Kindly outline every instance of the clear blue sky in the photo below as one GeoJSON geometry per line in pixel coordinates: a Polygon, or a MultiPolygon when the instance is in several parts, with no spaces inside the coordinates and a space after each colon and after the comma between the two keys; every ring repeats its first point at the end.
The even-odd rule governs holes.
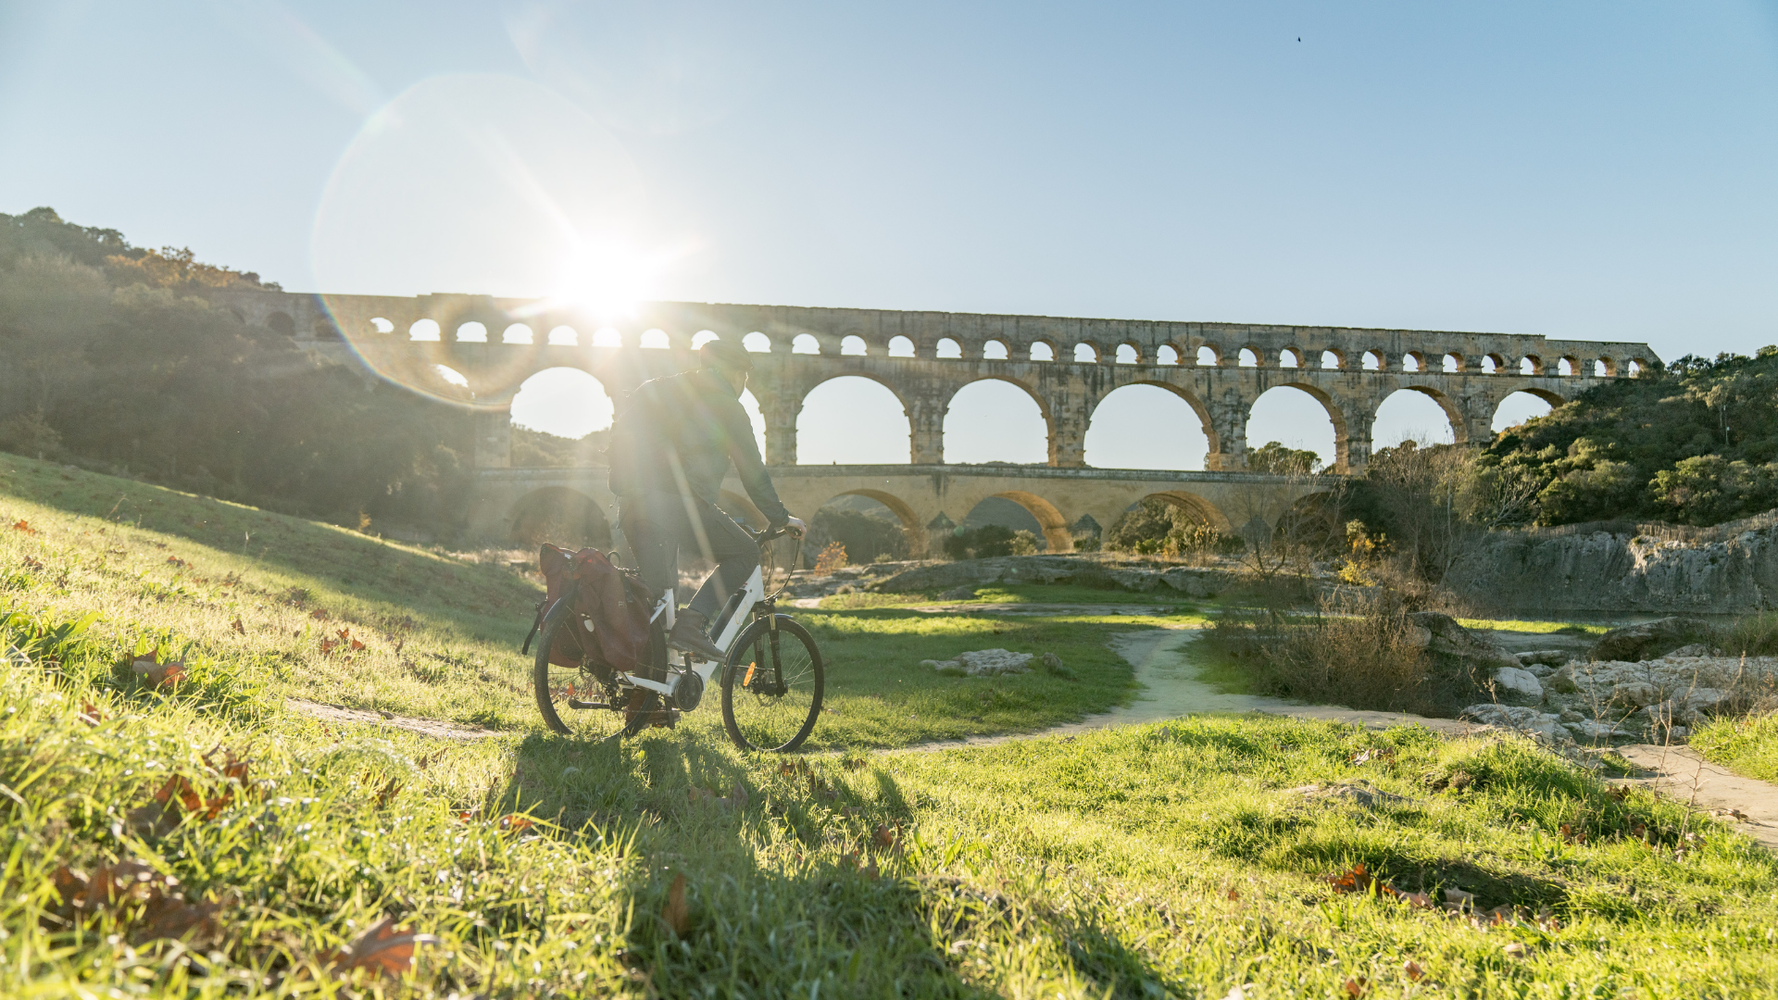
{"type": "MultiPolygon", "coordinates": [[[[1170,319],[1494,330],[1649,341],[1662,356],[1751,350],[1778,337],[1778,2],[1102,4],[362,3],[0,2],[0,212],[50,204],[72,221],[121,228],[136,244],[191,246],[202,259],[258,271],[288,288],[370,292],[593,293],[675,299],[1170,319]]],[[[1191,449],[1192,427],[1161,443],[1113,427],[1182,422],[1159,398],[1130,398],[1089,441],[1089,462],[1127,466],[1162,447],[1191,449]]],[[[1022,457],[1032,444],[1005,401],[963,402],[952,457],[1022,457]],[[996,414],[1009,428],[964,434],[996,414]]],[[[1249,436],[1321,446],[1315,409],[1267,398],[1249,436]]],[[[854,447],[905,448],[904,426],[846,432],[854,447]]],[[[1384,440],[1435,418],[1409,407],[1378,432],[1384,440]]],[[[806,456],[841,447],[813,430],[806,456]]],[[[847,412],[877,426],[868,398],[847,412]]]]}

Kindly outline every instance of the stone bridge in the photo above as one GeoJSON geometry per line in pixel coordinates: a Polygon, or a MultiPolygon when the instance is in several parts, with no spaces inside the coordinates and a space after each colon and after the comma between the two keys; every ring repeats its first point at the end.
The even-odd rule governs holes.
{"type": "MultiPolygon", "coordinates": [[[[999,483],[1009,476],[998,466],[945,466],[943,426],[950,400],[968,383],[991,378],[1016,385],[1034,400],[1047,421],[1048,469],[1016,475],[1054,492],[1073,479],[1109,498],[1164,481],[1214,483],[1219,497],[1246,481],[1247,421],[1259,395],[1280,385],[1301,389],[1321,404],[1335,428],[1335,474],[1358,473],[1371,455],[1371,427],[1382,402],[1399,389],[1419,392],[1439,403],[1459,443],[1487,441],[1496,409],[1509,394],[1527,392],[1554,404],[1608,378],[1632,377],[1660,360],[1645,343],[1551,340],[1539,335],[1099,319],[664,302],[641,304],[628,319],[608,320],[546,301],[449,294],[397,297],[218,290],[210,298],[248,321],[286,333],[310,352],[367,368],[408,386],[445,388],[436,371],[443,365],[466,381],[479,417],[476,461],[489,485],[484,503],[511,496],[507,484],[569,475],[559,470],[505,473],[510,464],[510,402],[526,378],[551,367],[579,368],[600,380],[621,412],[628,391],[645,379],[688,367],[694,348],[710,337],[737,338],[760,355],[750,385],[765,421],[765,458],[773,466],[796,466],[796,421],[806,395],[820,383],[839,376],[868,377],[893,391],[908,417],[910,466],[778,470],[774,478],[837,485],[833,476],[934,482],[932,503],[958,521],[969,511],[946,498],[966,480],[999,483]],[[1084,440],[1095,407],[1112,391],[1132,383],[1160,386],[1191,405],[1210,444],[1203,475],[1085,469],[1084,440]]],[[[906,523],[928,508],[926,492],[883,490],[906,523]]],[[[1058,512],[1110,509],[1083,498],[1049,506],[1058,512]]],[[[1001,485],[982,495],[1048,494],[1001,485]]],[[[1040,505],[1020,499],[1053,536],[1040,505]]],[[[860,485],[823,496],[877,488],[860,485]]]]}

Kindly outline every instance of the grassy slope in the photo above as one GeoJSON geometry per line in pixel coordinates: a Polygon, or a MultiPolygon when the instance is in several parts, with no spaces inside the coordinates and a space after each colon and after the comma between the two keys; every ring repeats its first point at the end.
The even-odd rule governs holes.
{"type": "Polygon", "coordinates": [[[326,957],[384,915],[439,937],[402,990],[418,994],[706,996],[1210,996],[1253,982],[1256,996],[1339,996],[1362,979],[1373,995],[1747,997],[1778,980],[1769,916],[1778,899],[1778,863],[1740,837],[1637,792],[1619,802],[1594,780],[1523,743],[1445,743],[1417,729],[1382,734],[1276,718],[1201,719],[957,751],[823,757],[786,768],[783,757],[743,758],[723,743],[683,730],[592,747],[537,734],[448,746],[406,733],[333,728],[262,705],[252,678],[204,661],[198,684],[169,695],[141,690],[112,668],[119,651],[101,639],[33,650],[34,664],[0,674],[0,775],[6,847],[0,908],[0,995],[65,995],[82,986],[159,995],[292,994],[335,987],[326,957]],[[68,924],[56,913],[55,868],[84,870],[120,858],[138,859],[223,908],[186,951],[154,936],[130,905],[68,924]],[[1554,914],[1559,927],[1529,919],[1482,926],[1384,899],[1335,893],[1322,877],[1358,863],[1408,889],[1474,891],[1485,908],[1508,903],[1554,914]],[[156,834],[134,832],[127,815],[172,775],[186,776],[220,808],[156,834]],[[1304,803],[1289,787],[1359,777],[1409,800],[1375,812],[1304,803]],[[223,745],[253,761],[244,787],[206,768],[202,755],[223,745]],[[683,942],[664,923],[671,884],[683,874],[688,907],[683,942]],[[1431,792],[1426,776],[1469,775],[1464,791],[1431,792]],[[529,831],[498,820],[516,808],[544,820],[529,831]],[[1386,755],[1353,765],[1354,753],[1379,747],[1386,755]]]}
{"type": "Polygon", "coordinates": [[[1761,715],[1719,718],[1699,728],[1691,737],[1690,743],[1708,759],[1749,777],[1778,783],[1778,712],[1761,715]]]}
{"type": "MultiPolygon", "coordinates": [[[[72,616],[95,610],[105,615],[100,630],[129,638],[173,635],[215,654],[236,657],[278,682],[286,694],[331,703],[513,729],[540,728],[530,685],[530,660],[517,652],[542,592],[534,582],[503,566],[481,565],[322,524],[0,453],[0,525],[26,521],[30,532],[0,526],[0,609],[10,604],[72,616]],[[367,647],[350,655],[320,649],[344,628],[367,647]]],[[[816,730],[815,746],[880,746],[1042,728],[1107,709],[1131,695],[1131,668],[1105,645],[1113,633],[1159,624],[1147,619],[1082,617],[1063,623],[1016,617],[938,616],[893,611],[797,612],[817,635],[829,664],[828,713],[816,730]],[[940,678],[917,664],[991,646],[1059,654],[1080,679],[1070,682],[1038,673],[990,679],[940,678]]],[[[696,732],[715,733],[720,722],[714,698],[685,720],[696,732]]]]}

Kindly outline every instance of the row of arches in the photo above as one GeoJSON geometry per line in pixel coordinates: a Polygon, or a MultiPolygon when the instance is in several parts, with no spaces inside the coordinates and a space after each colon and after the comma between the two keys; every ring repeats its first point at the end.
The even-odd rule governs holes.
{"type": "MultiPolygon", "coordinates": [[[[1225,347],[1207,342],[1192,349],[1163,343],[1146,356],[1142,345],[1132,340],[1109,345],[1083,340],[1070,346],[1047,338],[1033,339],[1016,360],[1007,340],[989,338],[980,343],[981,360],[1072,361],[1076,363],[1214,367],[1383,371],[1412,373],[1553,375],[1567,377],[1637,376],[1647,369],[1647,359],[1583,358],[1573,353],[1547,359],[1535,353],[1515,357],[1495,350],[1473,356],[1457,351],[1409,351],[1393,353],[1380,346],[1352,353],[1332,346],[1318,351],[1291,346],[1273,349],[1257,344],[1225,347]]],[[[508,324],[496,334],[479,319],[457,324],[450,337],[457,343],[539,344],[554,346],[626,347],[626,334],[610,326],[597,328],[582,342],[582,332],[569,325],[556,325],[542,331],[522,322],[508,324]]],[[[409,341],[440,343],[446,336],[438,321],[425,317],[408,325],[409,341]]],[[[635,346],[642,349],[671,350],[672,338],[661,328],[649,328],[636,335],[635,346]]],[[[879,353],[890,358],[917,358],[916,344],[910,337],[899,335],[890,338],[879,353]]],[[[930,357],[942,360],[964,360],[964,346],[954,337],[938,338],[930,357]]],[[[839,356],[869,356],[876,353],[861,335],[848,335],[838,339],[839,356]]],[[[788,338],[791,354],[818,355],[824,352],[817,336],[806,332],[788,338]]],[[[743,346],[757,353],[772,353],[775,348],[770,336],[755,330],[742,336],[743,346]]],[[[395,333],[394,322],[375,316],[367,332],[383,335],[395,333]]],[[[720,336],[713,330],[700,330],[691,337],[691,349],[720,336]]]]}
{"type": "MultiPolygon", "coordinates": [[[[1123,385],[1105,396],[1089,415],[1084,444],[1086,463],[1103,468],[1199,470],[1214,449],[1201,412],[1179,394],[1153,384],[1123,385]]],[[[862,376],[840,376],[818,384],[804,396],[796,421],[796,451],[798,464],[904,464],[910,461],[910,422],[902,402],[886,386],[862,376]]],[[[951,397],[942,425],[945,461],[952,463],[1044,464],[1048,459],[1052,428],[1037,401],[1017,383],[983,378],[963,386],[951,397]]],[[[557,368],[538,373],[525,382],[511,404],[513,423],[577,439],[610,426],[614,404],[599,380],[580,369],[557,368]]],[[[1250,449],[1272,441],[1317,454],[1323,467],[1335,465],[1339,433],[1323,402],[1294,386],[1278,386],[1259,396],[1249,407],[1244,430],[1250,449]]],[[[1374,447],[1387,447],[1409,439],[1424,443],[1450,443],[1457,437],[1448,412],[1427,391],[1406,389],[1384,398],[1368,428],[1374,447]]],[[[1550,410],[1550,400],[1522,392],[1508,395],[1493,412],[1493,429],[1497,431],[1550,410]]],[[[741,398],[764,452],[766,420],[750,391],[741,398]]]]}

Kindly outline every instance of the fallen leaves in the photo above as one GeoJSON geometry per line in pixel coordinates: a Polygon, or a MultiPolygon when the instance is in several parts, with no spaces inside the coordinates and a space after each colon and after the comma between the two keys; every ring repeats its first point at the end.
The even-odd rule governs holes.
{"type": "Polygon", "coordinates": [[[211,945],[222,937],[222,928],[216,917],[229,903],[209,899],[193,902],[186,899],[176,878],[159,872],[143,862],[127,859],[111,864],[100,864],[89,876],[66,866],[57,869],[52,878],[59,897],[58,917],[73,922],[108,913],[116,917],[121,927],[135,927],[134,939],[138,942],[156,939],[176,939],[195,945],[211,945]]]}
{"type": "Polygon", "coordinates": [[[183,569],[188,565],[188,561],[176,556],[169,556],[166,561],[168,564],[172,565],[176,568],[183,569]]]}
{"type": "Polygon", "coordinates": [[[157,688],[174,684],[185,678],[185,662],[183,656],[178,660],[164,660],[168,653],[161,647],[156,647],[149,655],[137,657],[132,664],[132,669],[138,678],[157,688]]]}
{"type": "Polygon", "coordinates": [[[885,824],[879,823],[874,829],[872,837],[872,845],[880,850],[892,850],[896,847],[899,837],[899,831],[885,824]]]}
{"type": "Polygon", "coordinates": [[[328,962],[335,975],[344,976],[359,970],[372,971],[395,979],[413,967],[417,946],[441,943],[435,935],[411,932],[407,927],[397,926],[393,918],[385,918],[369,928],[345,948],[335,952],[328,962]]]}
{"type": "Polygon", "coordinates": [[[1396,752],[1394,747],[1372,747],[1354,754],[1350,759],[1350,763],[1354,765],[1361,765],[1371,761],[1378,761],[1393,762],[1396,752]]]}
{"type": "Polygon", "coordinates": [[[686,879],[684,873],[676,875],[668,890],[667,899],[662,912],[662,920],[677,937],[683,938],[688,934],[691,924],[689,908],[686,896],[686,879]]]}
{"type": "Polygon", "coordinates": [[[1410,982],[1417,982],[1424,977],[1425,973],[1424,969],[1416,962],[1410,959],[1404,962],[1403,967],[1403,974],[1408,978],[1410,982]]]}
{"type": "Polygon", "coordinates": [[[1344,979],[1343,990],[1350,998],[1358,998],[1365,995],[1369,987],[1369,980],[1363,976],[1344,979]]]}
{"type": "Polygon", "coordinates": [[[1435,905],[1429,894],[1402,889],[1386,881],[1376,879],[1362,863],[1355,863],[1350,870],[1322,877],[1336,893],[1364,893],[1397,900],[1415,909],[1430,909],[1435,905]]]}
{"type": "Polygon", "coordinates": [[[29,555],[22,557],[22,563],[26,569],[36,572],[43,572],[45,569],[45,564],[29,555]]]}
{"type": "Polygon", "coordinates": [[[19,519],[11,525],[12,530],[19,531],[29,535],[34,535],[38,533],[36,529],[30,526],[27,520],[19,519]]]}
{"type": "MultiPolygon", "coordinates": [[[[207,797],[185,775],[172,775],[164,782],[154,795],[150,803],[131,810],[125,816],[131,831],[142,837],[159,837],[165,835],[191,817],[212,821],[234,801],[235,790],[226,788],[219,796],[207,797]]],[[[245,789],[249,783],[250,762],[236,757],[233,751],[226,751],[220,764],[213,759],[220,748],[205,755],[204,764],[224,780],[245,789]]]]}
{"type": "Polygon", "coordinates": [[[237,616],[230,624],[230,628],[237,633],[244,635],[246,631],[241,618],[237,616]]]}
{"type": "Polygon", "coordinates": [[[349,628],[338,630],[334,639],[324,638],[320,641],[320,650],[324,656],[329,656],[337,649],[343,649],[347,655],[365,650],[366,644],[353,637],[349,628]]]}

